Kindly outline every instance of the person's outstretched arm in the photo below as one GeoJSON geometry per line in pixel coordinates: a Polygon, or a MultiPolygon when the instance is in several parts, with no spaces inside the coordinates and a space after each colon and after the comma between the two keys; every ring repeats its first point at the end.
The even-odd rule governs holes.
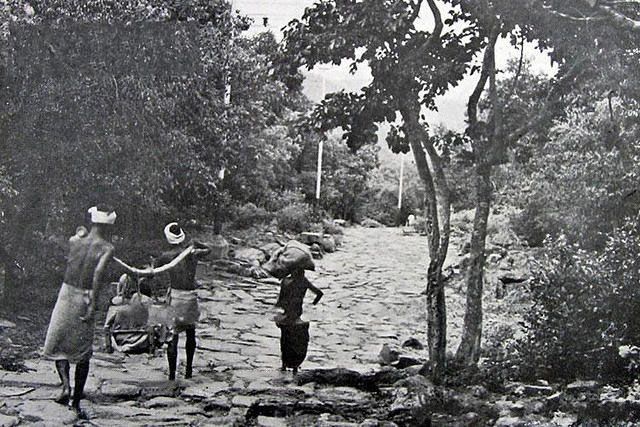
{"type": "Polygon", "coordinates": [[[114,260],[120,265],[130,272],[137,275],[142,276],[151,276],[170,270],[176,266],[185,258],[191,254],[194,249],[193,246],[189,246],[177,256],[172,260],[170,262],[159,267],[150,267],[146,269],[139,269],[128,265],[118,258],[114,257],[114,260]]]}
{"type": "Polygon", "coordinates": [[[193,240],[191,244],[194,248],[192,252],[192,253],[195,257],[199,258],[203,257],[207,255],[211,252],[211,249],[206,245],[205,244],[195,240],[193,240]]]}

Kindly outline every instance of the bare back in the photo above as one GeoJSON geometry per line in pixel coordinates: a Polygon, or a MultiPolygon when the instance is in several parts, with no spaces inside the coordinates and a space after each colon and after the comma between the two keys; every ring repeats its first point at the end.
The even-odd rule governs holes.
{"type": "MultiPolygon", "coordinates": [[[[168,271],[171,279],[171,287],[180,290],[192,290],[196,289],[195,283],[195,279],[197,264],[197,256],[189,255],[172,269],[168,271]]],[[[169,262],[181,253],[184,248],[180,247],[178,248],[164,252],[159,258],[160,265],[163,265],[169,262]]]]}
{"type": "Polygon", "coordinates": [[[92,289],[94,275],[100,261],[106,254],[113,253],[113,246],[102,238],[90,235],[86,237],[80,237],[76,235],[70,238],[70,248],[64,280],[66,284],[79,288],[88,290],[92,289]]]}

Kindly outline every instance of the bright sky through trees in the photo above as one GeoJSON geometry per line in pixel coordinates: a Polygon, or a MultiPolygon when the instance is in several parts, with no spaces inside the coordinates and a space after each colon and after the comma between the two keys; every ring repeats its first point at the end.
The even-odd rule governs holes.
{"type": "MultiPolygon", "coordinates": [[[[305,7],[312,5],[315,0],[233,0],[234,7],[242,13],[251,17],[254,21],[247,34],[255,34],[268,30],[274,32],[279,40],[281,36],[280,29],[293,19],[301,17],[304,12],[305,7]]],[[[349,73],[347,63],[340,66],[326,66],[307,72],[304,91],[312,100],[317,101],[323,97],[322,91],[323,81],[327,92],[342,90],[355,91],[367,84],[371,77],[367,69],[362,67],[353,75],[349,73]]],[[[439,111],[425,114],[431,124],[441,124],[449,128],[460,130],[464,128],[466,101],[476,82],[477,76],[468,77],[457,87],[438,99],[437,103],[439,111]]],[[[555,72],[547,56],[537,51],[534,45],[528,43],[525,47],[525,58],[531,60],[534,70],[541,73],[551,74],[555,72]]],[[[502,39],[497,46],[497,59],[499,68],[504,68],[509,60],[518,56],[519,52],[509,45],[508,41],[502,39]]],[[[425,4],[419,20],[426,30],[432,28],[433,22],[425,4]]]]}

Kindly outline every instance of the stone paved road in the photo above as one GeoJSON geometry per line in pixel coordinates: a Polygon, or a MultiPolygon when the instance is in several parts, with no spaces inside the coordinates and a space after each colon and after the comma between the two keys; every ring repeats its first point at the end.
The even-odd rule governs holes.
{"type": "MultiPolygon", "coordinates": [[[[204,264],[200,269],[199,280],[202,287],[198,292],[203,313],[198,331],[199,340],[192,380],[179,379],[175,385],[166,381],[166,363],[162,349],[155,357],[110,355],[96,351],[87,387],[88,400],[83,402],[93,425],[106,426],[131,425],[228,425],[247,416],[260,425],[284,425],[284,414],[277,411],[257,418],[248,411],[257,399],[279,398],[305,402],[312,406],[325,404],[328,412],[341,408],[351,408],[370,402],[370,396],[350,388],[322,389],[311,384],[300,388],[292,384],[292,374],[279,372],[279,331],[271,319],[276,312],[273,307],[278,293],[278,285],[222,278],[204,264]]],[[[344,367],[364,372],[377,367],[377,356],[383,343],[399,343],[412,335],[424,343],[424,297],[420,295],[425,286],[426,248],[424,237],[414,235],[403,236],[399,229],[373,229],[349,228],[339,251],[318,262],[317,271],[308,274],[308,278],[326,293],[318,306],[311,306],[312,295],[307,297],[303,318],[311,321],[309,354],[302,368],[344,367]]],[[[27,363],[34,371],[24,374],[0,371],[0,426],[14,424],[61,425],[75,422],[72,412],[49,401],[58,391],[58,379],[51,363],[43,360],[32,360],[27,363]]],[[[293,421],[289,417],[289,425],[304,425],[313,421],[293,421]]],[[[182,364],[178,374],[184,374],[182,364]]]]}

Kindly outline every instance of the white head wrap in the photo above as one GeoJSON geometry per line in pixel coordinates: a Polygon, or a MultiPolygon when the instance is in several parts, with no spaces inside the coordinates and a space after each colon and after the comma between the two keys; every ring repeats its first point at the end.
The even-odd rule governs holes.
{"type": "Polygon", "coordinates": [[[169,244],[176,245],[182,243],[185,239],[185,234],[183,230],[181,228],[179,234],[175,234],[170,231],[170,228],[175,225],[175,226],[179,226],[178,225],[176,222],[174,222],[167,224],[164,229],[164,233],[167,240],[169,244]]]}
{"type": "Polygon", "coordinates": [[[115,222],[117,216],[115,212],[108,212],[100,211],[95,205],[88,210],[91,216],[91,222],[97,224],[106,224],[113,225],[115,222]]]}

